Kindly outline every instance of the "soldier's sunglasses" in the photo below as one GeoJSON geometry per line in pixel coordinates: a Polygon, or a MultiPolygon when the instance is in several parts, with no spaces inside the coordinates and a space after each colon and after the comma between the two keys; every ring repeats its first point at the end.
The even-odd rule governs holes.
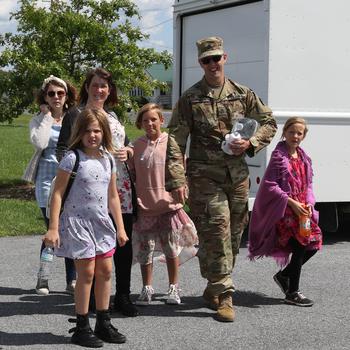
{"type": "Polygon", "coordinates": [[[212,56],[208,56],[201,59],[200,60],[202,64],[206,65],[210,63],[212,61],[216,63],[220,61],[222,57],[222,55],[216,55],[212,56]]]}
{"type": "Polygon", "coordinates": [[[60,90],[58,91],[51,91],[53,90],[49,91],[48,90],[47,95],[50,97],[54,97],[57,93],[57,97],[61,98],[66,95],[65,91],[60,90]]]}

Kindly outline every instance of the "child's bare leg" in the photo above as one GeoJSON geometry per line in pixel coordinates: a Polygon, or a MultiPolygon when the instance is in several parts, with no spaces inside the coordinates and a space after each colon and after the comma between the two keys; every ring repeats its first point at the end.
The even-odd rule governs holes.
{"type": "Polygon", "coordinates": [[[89,300],[92,283],[95,271],[95,260],[81,259],[83,260],[75,260],[75,264],[77,273],[77,278],[75,290],[75,305],[76,313],[80,315],[84,315],[88,313],[89,300]]]}
{"type": "Polygon", "coordinates": [[[144,265],[140,265],[141,269],[141,271],[143,283],[144,287],[146,285],[152,285],[153,266],[153,263],[149,263],[151,264],[144,265]]]}
{"type": "Polygon", "coordinates": [[[95,274],[95,288],[94,290],[95,294],[96,306],[96,310],[108,310],[109,306],[111,287],[112,263],[112,257],[107,257],[109,258],[96,259],[95,274]]]}
{"type": "Polygon", "coordinates": [[[96,259],[95,276],[95,290],[96,312],[96,321],[94,333],[98,338],[108,343],[123,343],[126,341],[126,337],[123,334],[119,333],[117,329],[111,325],[111,321],[110,317],[109,306],[111,286],[112,264],[112,257],[108,257],[106,258],[96,259]]]}
{"type": "Polygon", "coordinates": [[[177,284],[179,279],[179,257],[171,258],[166,257],[167,268],[169,281],[169,284],[177,284]]]}
{"type": "Polygon", "coordinates": [[[173,305],[177,305],[181,303],[181,299],[179,293],[178,280],[180,279],[178,278],[179,272],[179,259],[178,257],[172,258],[167,258],[169,257],[166,258],[169,281],[169,285],[168,296],[165,303],[173,305]]]}

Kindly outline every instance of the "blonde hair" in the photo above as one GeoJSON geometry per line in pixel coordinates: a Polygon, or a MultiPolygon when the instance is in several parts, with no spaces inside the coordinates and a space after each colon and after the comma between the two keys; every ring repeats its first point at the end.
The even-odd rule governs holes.
{"type": "Polygon", "coordinates": [[[295,124],[302,124],[304,127],[304,139],[308,131],[308,128],[305,119],[304,119],[300,117],[290,117],[285,123],[283,127],[281,139],[283,139],[286,132],[289,128],[290,127],[295,124]]]}
{"type": "Polygon", "coordinates": [[[83,148],[82,139],[89,125],[95,121],[97,121],[102,130],[102,143],[101,143],[105,150],[112,152],[114,151],[114,145],[113,147],[112,137],[108,120],[106,116],[105,112],[95,109],[84,109],[78,116],[73,129],[69,144],[70,144],[69,149],[79,149],[83,148]]]}
{"type": "Polygon", "coordinates": [[[162,113],[161,108],[158,104],[154,103],[148,103],[143,106],[142,106],[138,112],[135,124],[138,129],[142,129],[142,118],[145,113],[149,111],[156,111],[160,119],[160,120],[164,120],[163,114],[162,113]]]}

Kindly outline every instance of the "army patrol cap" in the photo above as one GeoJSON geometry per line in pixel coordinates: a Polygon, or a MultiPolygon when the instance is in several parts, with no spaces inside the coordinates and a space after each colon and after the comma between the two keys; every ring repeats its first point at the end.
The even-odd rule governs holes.
{"type": "Polygon", "coordinates": [[[223,43],[223,39],[219,37],[208,37],[198,40],[196,43],[198,50],[198,59],[201,59],[208,56],[220,55],[224,54],[223,43]]]}

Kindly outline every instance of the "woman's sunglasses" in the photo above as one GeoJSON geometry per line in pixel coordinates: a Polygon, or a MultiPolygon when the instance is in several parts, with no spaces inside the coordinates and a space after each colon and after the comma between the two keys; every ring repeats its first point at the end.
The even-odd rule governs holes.
{"type": "Polygon", "coordinates": [[[57,95],[57,97],[61,98],[66,95],[65,91],[60,90],[58,91],[49,91],[47,92],[47,96],[51,97],[55,97],[53,96],[57,95]]]}
{"type": "Polygon", "coordinates": [[[202,64],[206,65],[210,63],[211,61],[211,60],[216,63],[220,61],[222,57],[222,55],[215,55],[213,56],[208,56],[201,59],[200,60],[202,64]]]}

